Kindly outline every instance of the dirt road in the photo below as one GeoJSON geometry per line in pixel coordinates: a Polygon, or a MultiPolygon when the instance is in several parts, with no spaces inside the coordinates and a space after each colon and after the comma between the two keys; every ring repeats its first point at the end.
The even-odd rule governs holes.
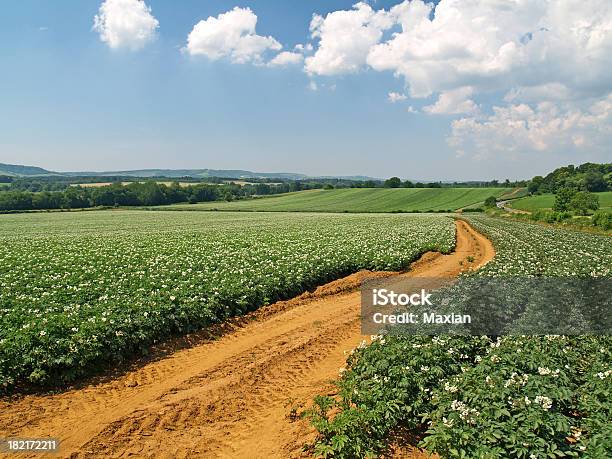
{"type": "Polygon", "coordinates": [[[515,209],[509,206],[509,204],[507,203],[511,202],[506,200],[504,201],[500,201],[496,203],[497,207],[506,211],[510,213],[521,214],[530,214],[531,212],[526,211],[518,209],[515,209]]]}
{"type": "MultiPolygon", "coordinates": [[[[61,440],[60,455],[64,457],[154,457],[158,458],[205,457],[243,457],[254,458],[297,457],[303,454],[302,445],[315,437],[306,420],[292,419],[292,410],[300,411],[317,394],[333,391],[330,380],[336,377],[345,360],[344,352],[355,347],[361,341],[359,317],[360,298],[358,288],[360,281],[372,273],[362,272],[329,284],[292,300],[278,303],[262,308],[248,317],[227,325],[224,335],[214,340],[203,340],[113,379],[50,395],[31,395],[0,401],[0,437],[55,437],[61,440]]],[[[492,244],[462,221],[457,221],[457,250],[449,255],[427,253],[403,276],[456,276],[461,270],[480,267],[495,255],[492,244]]]]}

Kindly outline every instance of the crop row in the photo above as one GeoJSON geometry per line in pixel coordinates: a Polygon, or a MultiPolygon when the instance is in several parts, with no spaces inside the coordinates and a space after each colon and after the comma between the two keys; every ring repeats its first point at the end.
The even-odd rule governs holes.
{"type": "MultiPolygon", "coordinates": [[[[421,446],[444,457],[502,457],[533,458],[574,456],[609,457],[612,453],[612,404],[610,397],[612,382],[612,339],[608,336],[505,336],[498,339],[481,336],[468,337],[383,335],[353,351],[338,383],[338,397],[318,397],[310,416],[320,435],[316,447],[320,455],[338,457],[352,457],[376,454],[385,447],[392,433],[407,429],[424,436],[421,446]]],[[[606,237],[554,229],[531,224],[475,216],[468,218],[471,224],[493,240],[497,252],[496,257],[475,275],[489,277],[530,277],[547,276],[609,278],[612,262],[612,247],[606,237]]]]}
{"type": "Polygon", "coordinates": [[[361,269],[396,270],[406,266],[422,252],[431,249],[449,251],[454,244],[454,229],[451,220],[442,216],[267,214],[233,214],[227,213],[110,211],[39,215],[7,215],[0,217],[0,386],[7,389],[25,382],[40,384],[65,382],[97,369],[106,362],[120,360],[147,347],[168,335],[184,333],[278,300],[293,296],[322,283],[361,269]]]}

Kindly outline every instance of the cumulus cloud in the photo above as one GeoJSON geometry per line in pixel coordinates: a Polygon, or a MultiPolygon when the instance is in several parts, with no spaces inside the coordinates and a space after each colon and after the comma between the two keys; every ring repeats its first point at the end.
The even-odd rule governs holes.
{"type": "Polygon", "coordinates": [[[389,92],[388,95],[388,101],[392,103],[400,102],[407,99],[407,96],[401,93],[393,92],[389,92]]]}
{"type": "Polygon", "coordinates": [[[576,97],[568,87],[563,84],[555,82],[527,87],[522,87],[514,88],[507,92],[503,99],[507,102],[513,102],[517,101],[534,102],[545,100],[558,101],[569,100],[576,97]]]}
{"type": "Polygon", "coordinates": [[[250,8],[235,7],[230,11],[199,21],[188,35],[187,44],[184,50],[189,54],[195,56],[202,55],[214,60],[227,57],[234,63],[245,63],[252,62],[258,64],[263,62],[264,53],[269,50],[278,51],[282,48],[281,44],[271,36],[260,36],[256,32],[257,17],[250,8]]]}
{"type": "Polygon", "coordinates": [[[439,96],[435,104],[423,107],[423,111],[432,114],[450,115],[465,114],[475,114],[479,111],[477,104],[469,98],[474,92],[473,87],[464,87],[453,90],[442,92],[439,96]]]}
{"type": "Polygon", "coordinates": [[[268,64],[269,66],[282,67],[293,65],[301,64],[304,60],[304,56],[299,52],[295,52],[283,51],[275,56],[268,64]]]}
{"type": "Polygon", "coordinates": [[[336,75],[346,73],[353,73],[361,69],[366,63],[371,47],[380,41],[384,31],[393,25],[393,21],[388,12],[384,10],[374,11],[370,5],[361,2],[354,5],[352,10],[345,11],[343,10],[330,13],[324,17],[316,14],[312,18],[310,29],[312,38],[319,40],[316,52],[305,60],[305,69],[309,74],[318,75],[336,75]]]}
{"type": "Polygon", "coordinates": [[[93,30],[98,32],[102,41],[112,48],[126,48],[134,50],[140,49],[155,38],[156,30],[159,26],[159,22],[151,13],[151,9],[141,0],[105,0],[101,5],[98,13],[94,18],[93,30]]]}
{"type": "Polygon", "coordinates": [[[404,78],[413,97],[426,97],[434,93],[470,85],[479,91],[494,91],[509,87],[527,88],[556,82],[575,92],[605,92],[609,85],[607,70],[612,64],[612,3],[600,0],[571,0],[560,2],[535,0],[499,1],[474,0],[470,1],[443,0],[435,7],[420,0],[406,1],[392,8],[389,13],[402,28],[388,40],[375,44],[368,53],[367,62],[372,68],[382,71],[388,70],[404,78]]]}
{"type": "Polygon", "coordinates": [[[486,156],[490,153],[505,151],[544,151],[553,149],[572,150],[606,144],[612,141],[612,94],[582,109],[569,105],[564,106],[550,102],[542,102],[534,106],[522,103],[502,107],[494,106],[492,115],[481,117],[467,117],[455,120],[452,124],[452,133],[448,139],[448,143],[459,151],[469,151],[481,156],[486,156]]]}
{"type": "MultiPolygon", "coordinates": [[[[304,70],[311,75],[337,75],[351,73],[367,68],[382,72],[390,72],[404,81],[407,94],[412,98],[436,97],[435,102],[423,108],[424,113],[464,116],[453,123],[449,143],[460,148],[478,151],[524,149],[542,151],[554,148],[581,148],[589,143],[593,145],[610,131],[609,97],[612,87],[609,71],[612,66],[612,3],[608,0],[441,0],[436,4],[418,0],[405,0],[389,9],[376,10],[364,3],[358,3],[348,10],[313,16],[310,26],[312,36],[317,42],[312,56],[305,58],[304,70]],[[482,103],[478,106],[474,100],[478,95],[482,103]],[[500,101],[499,93],[506,93],[500,101]]],[[[393,102],[399,100],[390,94],[388,98],[393,102]]]]}
{"type": "Polygon", "coordinates": [[[314,55],[306,59],[305,69],[309,74],[332,75],[354,72],[367,66],[379,71],[390,71],[404,79],[411,96],[420,98],[469,86],[478,93],[514,89],[515,98],[532,97],[539,92],[549,97],[600,96],[610,89],[609,70],[612,66],[612,3],[607,0],[569,0],[562,2],[539,0],[442,0],[436,5],[419,0],[406,0],[387,10],[376,10],[364,3],[358,3],[350,10],[333,11],[325,16],[315,15],[310,26],[312,37],[319,40],[314,55]],[[392,34],[383,36],[388,29],[392,34]]]}

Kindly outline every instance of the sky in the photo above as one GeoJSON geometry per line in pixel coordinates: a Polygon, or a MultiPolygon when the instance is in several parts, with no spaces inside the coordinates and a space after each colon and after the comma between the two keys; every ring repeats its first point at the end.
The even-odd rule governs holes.
{"type": "Polygon", "coordinates": [[[163,0],[24,0],[4,3],[0,17],[0,162],[33,165],[59,171],[116,170],[151,168],[241,169],[264,172],[297,172],[313,175],[361,175],[429,180],[519,179],[541,174],[561,165],[612,161],[612,4],[609,0],[442,0],[431,4],[420,0],[353,2],[334,0],[271,1],[163,0]]]}

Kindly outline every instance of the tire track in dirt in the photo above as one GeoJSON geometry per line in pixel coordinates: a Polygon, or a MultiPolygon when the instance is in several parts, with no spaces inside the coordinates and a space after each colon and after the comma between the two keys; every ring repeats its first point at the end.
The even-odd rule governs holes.
{"type": "MultiPolygon", "coordinates": [[[[315,438],[308,422],[291,416],[307,406],[315,395],[334,392],[333,380],[345,362],[344,352],[354,348],[364,338],[360,334],[360,295],[358,288],[364,277],[394,275],[362,271],[291,300],[267,306],[226,327],[231,330],[219,338],[180,350],[112,380],[55,394],[23,396],[0,400],[0,437],[60,437],[60,457],[153,457],[170,458],[193,457],[304,457],[303,445],[315,438]]],[[[476,269],[494,257],[493,244],[462,221],[457,221],[457,248],[452,254],[427,253],[411,266],[411,271],[400,276],[417,277],[452,277],[467,269],[476,269]]]]}

